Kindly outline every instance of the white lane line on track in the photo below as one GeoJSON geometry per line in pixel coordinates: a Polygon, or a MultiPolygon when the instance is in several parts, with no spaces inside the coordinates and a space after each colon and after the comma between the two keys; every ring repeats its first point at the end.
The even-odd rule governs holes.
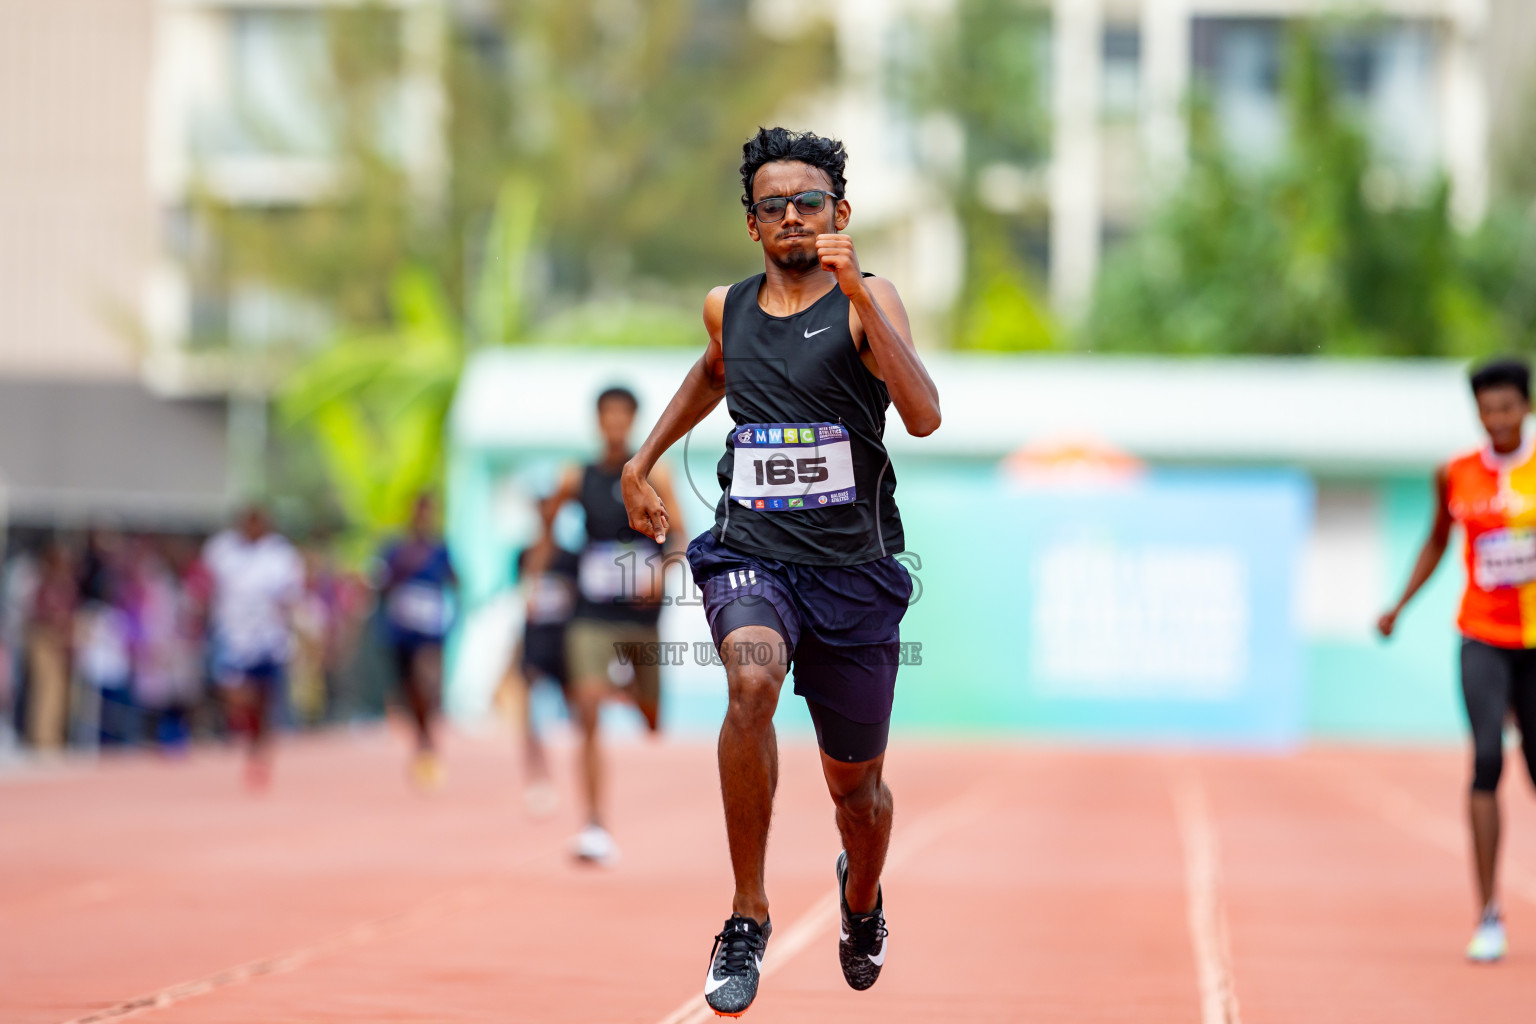
{"type": "Polygon", "coordinates": [[[437,895],[412,908],[359,924],[320,941],[273,956],[227,968],[199,978],[169,986],[156,992],[133,998],[70,1020],[65,1024],[101,1024],[118,1021],[168,1007],[192,998],[252,981],[262,977],[295,971],[322,957],[368,944],[398,934],[438,916],[481,900],[493,889],[483,885],[437,895]]]}
{"type": "MultiPolygon", "coordinates": [[[[1359,803],[1399,829],[1420,840],[1458,857],[1469,856],[1470,841],[1466,825],[1432,809],[1405,789],[1359,768],[1352,768],[1342,788],[1359,803]]],[[[1536,873],[1506,855],[1500,857],[1499,886],[1502,893],[1515,896],[1536,906],[1536,873]]]]}
{"type": "Polygon", "coordinates": [[[1220,893],[1219,850],[1214,822],[1205,789],[1198,776],[1191,769],[1172,780],[1171,788],[1178,828],[1184,852],[1188,922],[1196,965],[1201,1007],[1201,1024],[1242,1024],[1232,968],[1227,921],[1220,893]]]}
{"type": "MultiPolygon", "coordinates": [[[[888,876],[922,850],[947,834],[980,817],[988,808],[989,802],[976,790],[957,798],[918,819],[909,829],[904,829],[894,841],[888,854],[884,874],[888,876]]],[[[840,914],[838,891],[835,884],[781,934],[777,931],[764,961],[761,974],[765,978],[777,972],[838,921],[840,914]]],[[[716,1019],[701,994],[697,994],[662,1019],[657,1024],[701,1024],[716,1019]]]]}

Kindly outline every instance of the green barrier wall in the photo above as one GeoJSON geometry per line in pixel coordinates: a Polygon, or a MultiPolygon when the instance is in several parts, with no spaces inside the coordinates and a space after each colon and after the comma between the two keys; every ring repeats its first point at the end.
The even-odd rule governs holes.
{"type": "MultiPolygon", "coordinates": [[[[994,462],[906,460],[901,462],[899,492],[908,526],[908,547],[922,562],[914,568],[927,594],[910,614],[903,632],[923,643],[924,666],[906,670],[899,691],[896,726],[913,731],[1049,733],[1058,723],[1006,698],[1007,677],[997,667],[1012,655],[1006,645],[1024,637],[1023,630],[1000,637],[997,652],[975,641],[978,614],[1007,625],[995,611],[1017,596],[1006,575],[977,570],[977,539],[969,533],[965,509],[943,500],[946,491],[974,488],[997,475],[994,462]]],[[[1464,728],[1456,672],[1457,639],[1453,620],[1463,576],[1455,549],[1398,625],[1398,634],[1389,644],[1368,636],[1347,640],[1302,640],[1302,720],[1306,736],[1322,741],[1457,742],[1464,728]]],[[[555,464],[581,453],[551,450],[487,452],[461,449],[453,455],[450,473],[449,527],[471,611],[494,601],[510,584],[510,559],[520,539],[498,533],[495,504],[508,477],[547,474],[555,464]]],[[[1376,488],[1384,578],[1376,582],[1384,605],[1406,577],[1430,519],[1429,487],[1425,478],[1405,477],[1353,483],[1376,488]]],[[[712,669],[689,668],[686,673],[667,672],[677,683],[676,721],[686,730],[712,730],[723,707],[723,677],[716,687],[712,669]]],[[[483,682],[464,687],[456,670],[449,705],[462,715],[475,715],[486,689],[483,682]]],[[[715,450],[689,452],[686,465],[707,500],[715,450]]],[[[707,527],[710,516],[699,498],[685,497],[690,506],[690,533],[707,527]]],[[[798,700],[785,701],[783,720],[792,731],[807,724],[798,700]]],[[[674,452],[674,469],[685,487],[688,474],[674,452]]]]}
{"type": "MultiPolygon", "coordinates": [[[[1394,637],[1389,642],[1367,637],[1356,643],[1314,642],[1308,646],[1308,730],[1314,738],[1392,741],[1452,741],[1461,735],[1464,721],[1459,692],[1457,661],[1459,637],[1453,624],[1464,580],[1459,531],[1438,571],[1399,620],[1394,637]]],[[[1385,578],[1378,583],[1384,609],[1397,595],[1408,576],[1431,522],[1432,502],[1428,478],[1394,478],[1379,484],[1379,526],[1386,555],[1385,578]]]]}

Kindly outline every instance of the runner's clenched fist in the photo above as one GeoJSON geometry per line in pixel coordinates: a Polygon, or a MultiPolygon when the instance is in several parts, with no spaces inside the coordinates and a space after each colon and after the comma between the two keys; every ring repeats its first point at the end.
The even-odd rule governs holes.
{"type": "Polygon", "coordinates": [[[846,234],[819,234],[815,241],[820,264],[823,270],[833,273],[841,290],[851,298],[863,290],[862,275],[852,239],[846,234]]]}

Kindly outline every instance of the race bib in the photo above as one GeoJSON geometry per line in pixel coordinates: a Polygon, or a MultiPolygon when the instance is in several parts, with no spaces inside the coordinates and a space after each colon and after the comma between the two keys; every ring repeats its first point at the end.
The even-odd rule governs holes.
{"type": "Polygon", "coordinates": [[[425,636],[440,637],[447,633],[450,620],[451,610],[444,590],[438,586],[416,582],[407,582],[395,587],[388,600],[388,616],[392,624],[399,628],[425,636]]]}
{"type": "Polygon", "coordinates": [[[640,600],[648,596],[648,592],[637,592],[636,579],[648,580],[652,569],[644,560],[656,549],[653,544],[642,554],[636,544],[617,542],[595,542],[588,545],[582,554],[578,569],[578,584],[582,597],[597,604],[640,600]]]}
{"type": "Polygon", "coordinates": [[[529,624],[540,625],[564,623],[572,616],[575,604],[573,590],[569,577],[551,573],[545,573],[534,579],[528,594],[526,608],[526,617],[529,624]]]}
{"type": "Polygon", "coordinates": [[[793,511],[852,503],[856,498],[850,436],[841,424],[811,423],[807,424],[745,424],[734,430],[734,465],[729,498],[744,507],[766,511],[793,511]]]}
{"type": "Polygon", "coordinates": [[[1473,543],[1473,568],[1474,580],[1478,587],[1485,590],[1519,586],[1536,581],[1536,531],[1520,528],[1505,528],[1480,534],[1473,543]]]}

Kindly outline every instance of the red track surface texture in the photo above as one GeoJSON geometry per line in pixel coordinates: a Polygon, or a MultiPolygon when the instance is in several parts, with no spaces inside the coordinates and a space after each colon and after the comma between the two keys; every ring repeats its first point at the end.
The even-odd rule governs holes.
{"type": "MultiPolygon", "coordinates": [[[[870,993],[848,991],[837,966],[831,896],[837,839],[812,748],[786,747],[768,874],[776,929],[753,1022],[1195,1022],[1199,1024],[1528,1022],[1536,1013],[1536,815],[1525,784],[1508,785],[1507,901],[1514,953],[1502,966],[1473,968],[1459,958],[1473,918],[1461,810],[1464,768],[1459,754],[1319,750],[1294,758],[1140,755],[997,745],[897,743],[888,769],[899,816],[885,896],[893,936],[884,977],[870,993]]],[[[290,742],[280,749],[274,789],[258,798],[240,792],[236,759],[219,751],[174,764],[140,759],[0,779],[0,1021],[10,1024],[135,1020],[157,1022],[580,1022],[594,1024],[679,1024],[709,1020],[698,999],[712,935],[729,910],[730,879],[710,745],[630,745],[613,751],[615,827],[625,858],[615,870],[579,870],[563,854],[572,813],[534,824],[520,814],[510,743],[458,737],[448,748],[449,786],[431,799],[407,790],[399,738],[377,732],[290,742]]]]}

